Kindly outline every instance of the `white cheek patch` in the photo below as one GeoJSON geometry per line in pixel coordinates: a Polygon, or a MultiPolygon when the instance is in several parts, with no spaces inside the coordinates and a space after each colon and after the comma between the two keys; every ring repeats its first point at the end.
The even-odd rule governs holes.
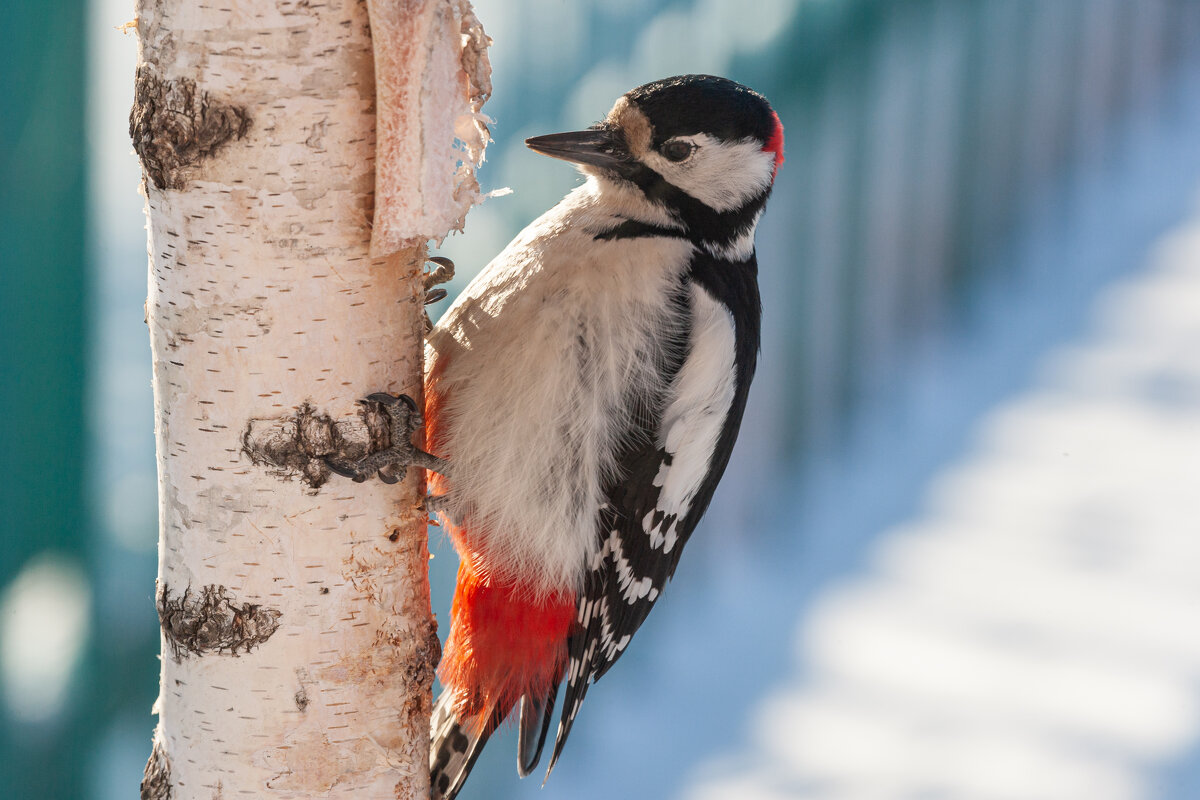
{"type": "Polygon", "coordinates": [[[671,162],[656,152],[650,152],[644,157],[645,162],[668,181],[692,197],[719,212],[736,209],[771,186],[775,165],[775,153],[764,151],[760,142],[750,139],[733,142],[725,142],[704,134],[677,138],[692,143],[696,148],[691,157],[680,163],[671,162]]]}

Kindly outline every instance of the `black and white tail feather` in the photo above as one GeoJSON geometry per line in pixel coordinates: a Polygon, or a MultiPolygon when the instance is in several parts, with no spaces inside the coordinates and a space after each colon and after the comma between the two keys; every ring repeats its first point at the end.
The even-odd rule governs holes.
{"type": "MultiPolygon", "coordinates": [[[[494,725],[485,726],[480,734],[474,735],[456,719],[451,693],[444,692],[435,705],[431,718],[430,776],[430,800],[454,800],[494,730],[494,725]]],[[[518,734],[518,773],[521,778],[528,777],[536,768],[543,750],[552,719],[558,686],[553,686],[547,696],[538,699],[526,694],[521,700],[518,734]]]]}
{"type": "Polygon", "coordinates": [[[444,692],[434,706],[431,720],[430,775],[430,800],[453,800],[464,783],[492,732],[485,727],[479,735],[472,735],[455,717],[452,693],[444,692]]]}

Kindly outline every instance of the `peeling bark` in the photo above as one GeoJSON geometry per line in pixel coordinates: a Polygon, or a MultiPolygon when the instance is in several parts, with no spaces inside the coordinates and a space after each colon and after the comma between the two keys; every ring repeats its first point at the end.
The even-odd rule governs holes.
{"type": "MultiPolygon", "coordinates": [[[[159,722],[142,789],[142,798],[424,798],[428,796],[428,726],[438,641],[429,608],[423,472],[413,469],[401,483],[331,481],[325,457],[346,463],[389,444],[390,429],[383,411],[355,401],[376,390],[421,397],[425,234],[404,237],[385,259],[370,257],[374,191],[397,193],[376,175],[376,88],[367,4],[358,0],[252,0],[231,4],[138,0],[139,64],[131,133],[146,173],[150,281],[147,313],[153,356],[160,509],[159,609],[163,640],[159,722]]],[[[426,175],[415,229],[437,239],[448,231],[422,227],[440,208],[465,212],[453,191],[464,151],[442,120],[471,105],[462,52],[485,39],[462,36],[467,0],[420,0],[388,5],[389,12],[431,14],[447,34],[410,49],[394,78],[441,82],[448,73],[429,64],[456,64],[447,86],[425,86],[429,96],[459,98],[429,119],[392,106],[379,125],[430,145],[397,162],[400,172],[426,175]],[[450,186],[443,198],[429,187],[450,186]]]]}
{"type": "Polygon", "coordinates": [[[452,230],[461,230],[468,209],[484,199],[473,171],[482,163],[485,148],[490,139],[482,106],[492,92],[487,48],[490,42],[467,0],[410,0],[404,3],[369,0],[378,92],[378,142],[375,204],[371,256],[388,255],[414,241],[440,240],[452,230]],[[414,163],[436,164],[458,161],[463,162],[453,171],[411,168],[414,163]],[[429,45],[441,41],[448,46],[429,45]]]}

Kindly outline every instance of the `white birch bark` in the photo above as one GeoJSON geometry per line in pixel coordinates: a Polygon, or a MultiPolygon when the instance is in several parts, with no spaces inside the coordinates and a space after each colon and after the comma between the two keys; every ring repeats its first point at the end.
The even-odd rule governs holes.
{"type": "Polygon", "coordinates": [[[382,416],[356,407],[356,399],[379,389],[421,396],[423,245],[457,227],[477,194],[471,172],[457,167],[464,151],[452,149],[455,130],[480,150],[486,133],[476,120],[486,89],[486,42],[465,0],[420,0],[382,5],[380,28],[405,39],[406,49],[381,72],[381,149],[391,152],[393,174],[420,175],[420,181],[399,187],[380,176],[381,209],[374,209],[376,90],[366,2],[140,0],[137,19],[140,59],[131,132],[146,173],[150,274],[147,314],[153,352],[160,505],[159,610],[164,629],[158,727],[142,790],[143,798],[425,798],[427,793],[429,691],[439,649],[428,601],[426,517],[417,505],[424,478],[415,470],[397,486],[331,477],[322,455],[346,460],[382,444],[382,416]],[[369,257],[372,214],[388,213],[387,236],[369,257]]]}

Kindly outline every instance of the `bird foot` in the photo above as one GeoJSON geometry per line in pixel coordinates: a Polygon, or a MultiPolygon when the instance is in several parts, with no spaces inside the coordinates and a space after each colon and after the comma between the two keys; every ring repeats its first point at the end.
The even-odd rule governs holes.
{"type": "Polygon", "coordinates": [[[447,290],[440,288],[433,288],[449,282],[455,276],[455,265],[451,259],[440,256],[427,257],[427,262],[438,265],[424,274],[425,306],[439,301],[447,296],[447,290]]]}
{"type": "Polygon", "coordinates": [[[404,479],[408,467],[413,466],[442,473],[446,465],[443,460],[416,447],[411,440],[413,434],[424,425],[423,416],[412,398],[403,394],[397,397],[387,393],[374,393],[365,398],[365,402],[374,402],[382,405],[389,419],[390,429],[390,446],[367,456],[351,464],[340,463],[326,457],[325,462],[333,472],[361,483],[376,473],[383,483],[394,484],[404,479]]]}
{"type": "Polygon", "coordinates": [[[436,514],[440,515],[443,520],[456,527],[462,527],[460,519],[455,514],[450,494],[445,493],[438,495],[426,495],[421,504],[422,510],[431,515],[436,514]]]}
{"type": "MultiPolygon", "coordinates": [[[[453,261],[448,258],[440,256],[432,256],[427,259],[428,262],[436,265],[433,269],[423,275],[424,281],[425,297],[424,302],[426,306],[444,299],[447,295],[447,290],[443,288],[434,288],[441,284],[447,283],[454,278],[455,268],[453,261]]],[[[427,311],[424,317],[426,335],[432,330],[432,323],[427,311]]]]}

